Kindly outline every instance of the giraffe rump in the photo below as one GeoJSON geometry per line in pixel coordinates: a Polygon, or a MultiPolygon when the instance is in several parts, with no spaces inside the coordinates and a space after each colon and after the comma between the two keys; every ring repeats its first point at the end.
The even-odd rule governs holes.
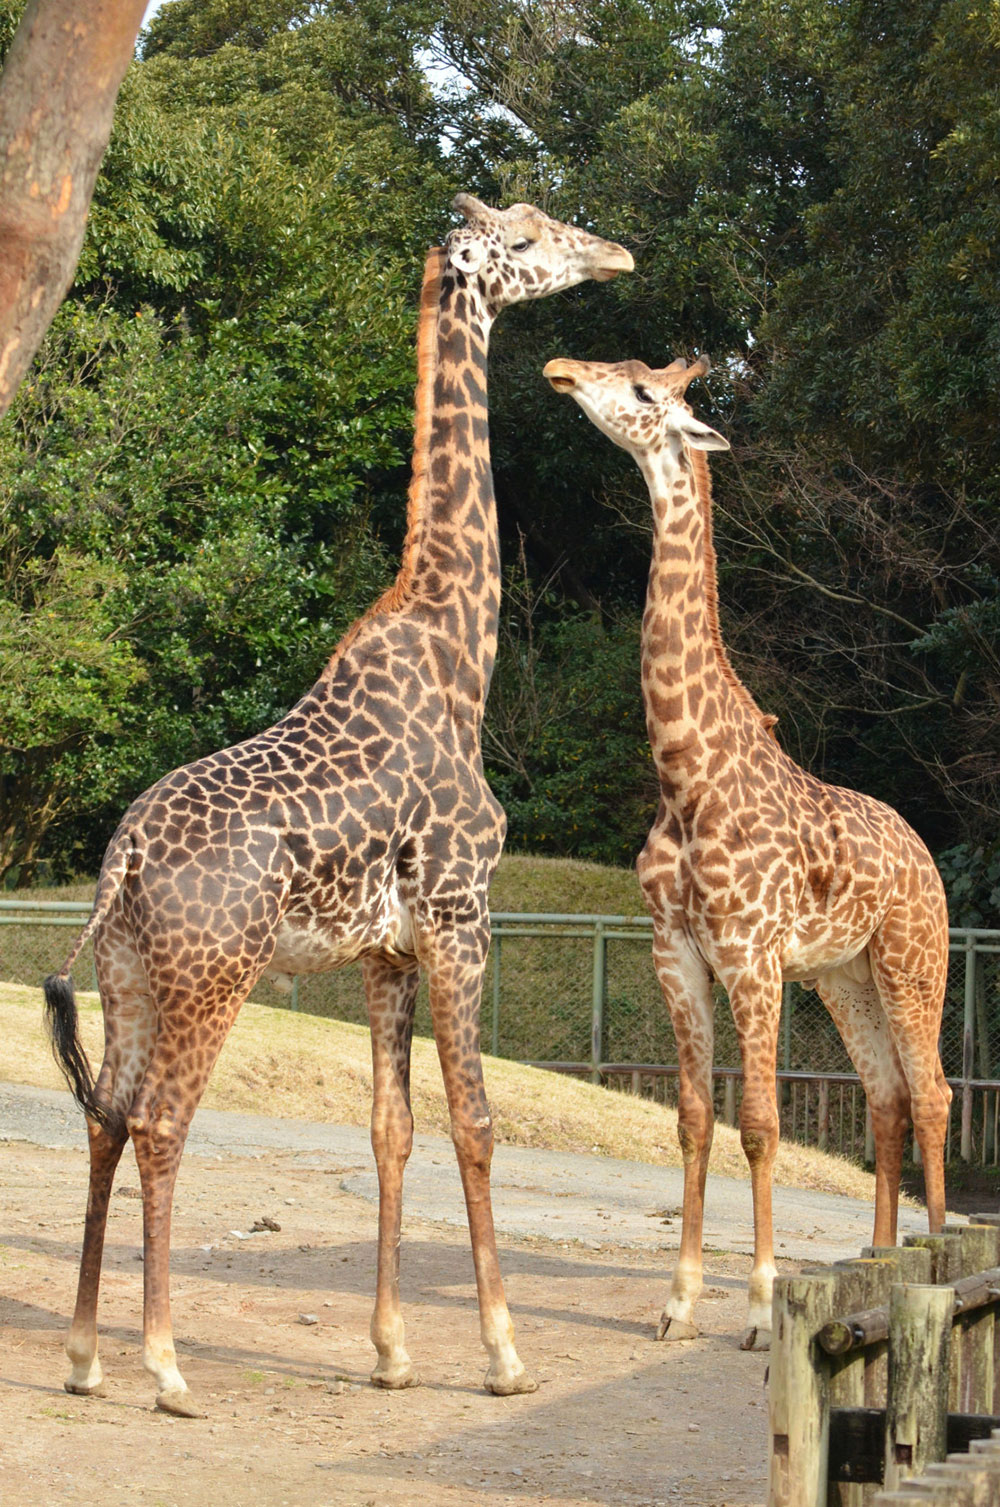
{"type": "Polygon", "coordinates": [[[73,981],[67,974],[53,974],[45,979],[43,986],[46,1005],[46,1017],[55,1058],[75,1098],[89,1117],[107,1129],[112,1129],[112,1120],[121,1119],[97,1099],[92,1069],[79,1037],[78,1018],[73,981]]]}

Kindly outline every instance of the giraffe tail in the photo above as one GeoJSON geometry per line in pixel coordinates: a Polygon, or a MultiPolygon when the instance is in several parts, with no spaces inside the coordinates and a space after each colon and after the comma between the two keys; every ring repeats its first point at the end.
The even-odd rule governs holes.
{"type": "Polygon", "coordinates": [[[132,845],[131,838],[111,844],[99,882],[93,911],[60,971],[47,977],[43,984],[47,1020],[55,1058],[75,1098],[90,1119],[117,1136],[122,1129],[121,1116],[98,1099],[93,1072],[80,1038],[75,992],[70,970],[82,947],[106,916],[124,878],[132,845]]]}
{"type": "Polygon", "coordinates": [[[89,1118],[109,1129],[111,1117],[107,1108],[97,1100],[92,1069],[79,1037],[77,1007],[72,979],[68,975],[54,974],[45,979],[43,986],[46,1004],[46,1014],[55,1058],[63,1073],[74,1096],[89,1118]]]}

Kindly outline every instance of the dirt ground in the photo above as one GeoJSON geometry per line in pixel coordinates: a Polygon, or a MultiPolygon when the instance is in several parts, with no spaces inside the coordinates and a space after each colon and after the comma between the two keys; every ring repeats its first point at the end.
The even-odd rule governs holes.
{"type": "Polygon", "coordinates": [[[0,1142],[0,1503],[5,1507],[38,1507],[96,1499],[107,1507],[427,1507],[595,1507],[657,1507],[747,1507],[764,1501],[766,1477],[766,1355],[741,1353],[736,1343],[743,1317],[747,1259],[710,1253],[700,1339],[670,1346],[651,1341],[673,1254],[538,1240],[502,1242],[501,1258],[521,1356],[540,1384],[536,1394],[502,1400],[485,1394],[468,1236],[445,1225],[405,1221],[402,1260],[408,1346],[424,1380],[420,1388],[389,1394],[367,1384],[374,1357],[368,1335],[374,1276],[375,1208],[339,1185],[348,1168],[313,1155],[282,1153],[260,1158],[185,1158],[178,1185],[173,1232],[173,1312],[180,1364],[207,1417],[182,1421],[153,1411],[153,1385],[141,1367],[141,1206],[134,1160],[126,1153],[112,1199],[100,1317],[106,1395],[88,1400],[65,1394],[63,1340],[72,1308],[86,1184],[85,1154],[0,1142]],[[249,1233],[265,1216],[281,1229],[249,1233]]]}

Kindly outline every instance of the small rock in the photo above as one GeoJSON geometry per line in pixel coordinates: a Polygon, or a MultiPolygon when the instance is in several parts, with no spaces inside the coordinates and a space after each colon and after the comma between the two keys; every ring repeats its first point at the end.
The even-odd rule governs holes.
{"type": "Polygon", "coordinates": [[[345,1390],[343,1382],[338,1378],[326,1383],[325,1389],[328,1394],[333,1395],[341,1395],[345,1390]]]}
{"type": "Polygon", "coordinates": [[[298,1322],[309,1327],[318,1323],[318,1316],[314,1314],[304,1313],[298,1314],[298,1322]]]}
{"type": "Polygon", "coordinates": [[[276,1232],[280,1232],[281,1227],[279,1223],[270,1216],[265,1215],[254,1222],[251,1227],[250,1233],[256,1233],[265,1231],[276,1232]]]}

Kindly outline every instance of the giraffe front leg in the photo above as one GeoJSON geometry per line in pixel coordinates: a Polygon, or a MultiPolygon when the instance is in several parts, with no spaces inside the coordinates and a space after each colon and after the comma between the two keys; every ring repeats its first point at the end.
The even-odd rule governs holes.
{"type": "Polygon", "coordinates": [[[490,1194],[490,1170],[493,1147],[493,1123],[483,1081],[479,1039],[479,1006],[488,933],[483,926],[455,949],[468,954],[470,961],[443,954],[439,943],[429,972],[432,1018],[450,1111],[452,1135],[461,1175],[468,1216],[479,1303],[481,1338],[490,1360],[484,1387],[496,1395],[505,1396],[536,1391],[538,1385],[521,1363],[514,1344],[514,1333],[499,1267],[490,1194]]]}
{"type": "Polygon", "coordinates": [[[706,1096],[703,1083],[694,1084],[686,1074],[682,1065],[680,1098],[678,1116],[678,1132],[684,1163],[684,1184],[681,1245],[671,1280],[670,1290],[656,1332],[656,1340],[678,1341],[695,1338],[700,1332],[694,1320],[694,1308],[703,1286],[703,1218],[706,1178],[713,1131],[713,1111],[710,1089],[706,1096]]]}
{"type": "Polygon", "coordinates": [[[714,1011],[710,981],[704,962],[691,949],[685,936],[669,930],[658,918],[654,920],[654,966],[674,1027],[680,1071],[677,1131],[684,1163],[684,1182],[681,1243],[667,1299],[654,1337],[672,1342],[694,1338],[699,1334],[693,1310],[702,1289],[703,1258],[702,1253],[705,1186],[714,1127],[711,1072],[714,1037],[714,1011]]]}
{"type": "Polygon", "coordinates": [[[410,1053],[415,1003],[419,977],[417,971],[399,972],[382,959],[370,957],[362,965],[370,1024],[373,1067],[373,1097],[371,1137],[379,1181],[378,1243],[376,1296],[370,1331],[378,1359],[370,1380],[376,1385],[392,1390],[420,1384],[406,1349],[399,1294],[399,1268],[403,1173],[412,1147],[413,1124],[409,1093],[410,1053]]]}
{"type": "Polygon", "coordinates": [[[774,1262],[772,1196],[773,1165],[779,1140],[779,1121],[776,1093],[776,1068],[777,1038],[781,1004],[781,978],[776,965],[761,964],[757,970],[730,986],[730,999],[740,1041],[745,1086],[740,1117],[741,1141],[750,1169],[754,1225],[754,1258],[749,1282],[747,1325],[739,1347],[745,1350],[769,1350],[771,1338],[773,1282],[777,1272],[774,1262]]]}

